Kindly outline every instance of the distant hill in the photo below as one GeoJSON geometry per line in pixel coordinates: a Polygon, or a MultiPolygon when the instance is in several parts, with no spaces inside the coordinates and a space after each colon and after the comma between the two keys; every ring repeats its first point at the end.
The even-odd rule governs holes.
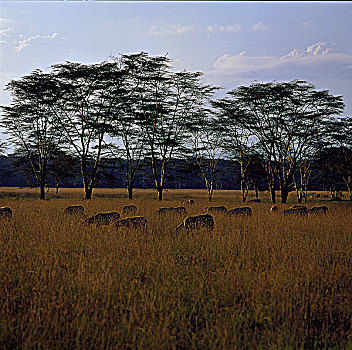
{"type": "MultiPolygon", "coordinates": [[[[205,189],[205,184],[204,179],[200,172],[190,163],[182,159],[175,159],[170,162],[169,171],[165,187],[170,189],[175,188],[185,189],[189,188],[198,189],[205,189]]],[[[0,187],[25,187],[30,185],[33,179],[27,179],[23,171],[15,167],[15,158],[2,156],[0,159],[0,187]]],[[[227,189],[236,190],[240,189],[240,177],[238,169],[235,164],[227,160],[219,160],[219,170],[216,176],[214,188],[225,190],[227,189]]],[[[117,168],[112,169],[106,168],[102,168],[96,188],[122,188],[126,187],[123,174],[121,170],[117,168]]],[[[135,188],[154,188],[154,182],[149,167],[146,166],[136,181],[135,188]]],[[[309,190],[325,190],[324,180],[321,176],[318,170],[313,170],[310,179],[309,190]]],[[[62,187],[81,188],[83,187],[80,173],[78,169],[73,177],[66,180],[59,185],[62,187]]],[[[266,180],[263,178],[260,186],[260,190],[266,190],[266,180]]],[[[48,185],[51,187],[55,187],[54,179],[50,178],[48,185]]],[[[342,182],[338,186],[338,190],[345,190],[342,182]]],[[[79,163],[76,168],[79,169],[79,163]]]]}

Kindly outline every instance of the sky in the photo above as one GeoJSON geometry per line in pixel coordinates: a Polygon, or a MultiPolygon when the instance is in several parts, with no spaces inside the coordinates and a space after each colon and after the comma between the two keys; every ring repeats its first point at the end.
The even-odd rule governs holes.
{"type": "Polygon", "coordinates": [[[52,64],[68,61],[86,63],[96,63],[120,54],[135,53],[143,51],[153,55],[166,55],[173,60],[174,70],[203,71],[205,82],[223,87],[217,96],[222,97],[229,91],[243,85],[248,85],[254,82],[305,80],[315,85],[316,89],[327,89],[334,95],[343,95],[346,106],[344,115],[352,115],[352,2],[242,2],[234,1],[218,2],[157,1],[153,2],[115,1],[0,1],[0,105],[10,105],[11,97],[4,87],[12,79],[17,79],[37,69],[49,71],[52,64]]]}

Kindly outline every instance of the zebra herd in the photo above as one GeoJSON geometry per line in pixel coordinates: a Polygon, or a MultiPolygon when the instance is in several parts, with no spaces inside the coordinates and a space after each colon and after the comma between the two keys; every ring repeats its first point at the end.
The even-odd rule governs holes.
{"type": "MultiPolygon", "coordinates": [[[[226,206],[211,206],[204,209],[205,213],[194,216],[188,216],[181,221],[175,228],[176,233],[183,229],[188,231],[200,228],[205,228],[209,230],[214,230],[214,217],[210,214],[222,214],[231,217],[243,216],[248,217],[252,215],[252,209],[249,207],[240,207],[227,210],[226,206]]],[[[83,227],[93,225],[97,226],[114,224],[117,229],[124,228],[143,229],[147,227],[147,219],[143,216],[130,216],[123,219],[117,211],[110,212],[98,213],[86,219],[82,222],[83,227]]],[[[313,207],[309,209],[305,206],[301,205],[295,205],[279,213],[278,206],[275,205],[270,208],[270,213],[278,213],[287,216],[293,215],[298,216],[306,216],[309,214],[322,214],[326,215],[328,210],[326,206],[313,207]]],[[[183,206],[175,207],[162,207],[157,210],[158,217],[161,218],[168,214],[187,215],[187,209],[183,206]]],[[[84,207],[81,205],[72,205],[65,208],[64,215],[84,217],[84,207]]],[[[128,205],[123,207],[123,215],[136,215],[137,211],[136,205],[128,205]]],[[[12,218],[12,210],[8,207],[0,207],[0,217],[10,219],[12,218]]],[[[194,200],[189,200],[182,203],[193,205],[194,200]]]]}

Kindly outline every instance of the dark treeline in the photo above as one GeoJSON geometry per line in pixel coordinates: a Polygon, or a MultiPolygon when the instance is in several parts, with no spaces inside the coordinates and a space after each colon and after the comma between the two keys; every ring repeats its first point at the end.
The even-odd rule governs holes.
{"type": "Polygon", "coordinates": [[[211,202],[214,189],[240,189],[245,202],[251,188],[257,195],[260,191],[269,190],[272,202],[276,203],[276,191],[280,189],[282,202],[286,203],[290,191],[295,191],[299,202],[306,198],[308,189],[329,190],[335,199],[337,191],[347,190],[351,200],[352,180],[352,118],[340,116],[344,109],[343,96],[334,96],[327,90],[316,90],[313,85],[305,81],[254,83],[229,91],[224,99],[213,99],[213,94],[220,88],[203,83],[202,72],[172,71],[172,61],[164,56],[151,57],[146,52],[124,55],[96,64],[85,64],[68,62],[53,65],[48,73],[37,70],[17,80],[10,81],[6,87],[12,95],[12,105],[2,107],[1,125],[9,136],[7,143],[15,151],[8,155],[7,165],[3,171],[3,186],[9,173],[15,172],[30,185],[41,187],[40,198],[44,200],[47,186],[68,186],[83,187],[86,199],[91,199],[94,187],[126,187],[129,198],[133,198],[133,187],[154,188],[162,201],[164,188],[206,188],[211,202]]]}

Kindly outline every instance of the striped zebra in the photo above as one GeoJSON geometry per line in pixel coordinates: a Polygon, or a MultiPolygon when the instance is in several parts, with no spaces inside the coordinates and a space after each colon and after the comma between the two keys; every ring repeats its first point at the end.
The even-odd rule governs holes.
{"type": "Polygon", "coordinates": [[[308,209],[306,207],[302,206],[300,207],[290,208],[285,210],[282,212],[285,216],[296,215],[303,216],[307,216],[308,214],[308,209]]]}
{"type": "Polygon", "coordinates": [[[237,208],[234,208],[228,211],[227,214],[229,216],[237,216],[241,215],[246,216],[251,216],[252,214],[252,209],[249,207],[241,207],[237,208]]]}
{"type": "Polygon", "coordinates": [[[147,227],[147,221],[145,217],[141,216],[137,216],[135,217],[131,217],[123,219],[117,220],[115,223],[115,225],[117,229],[121,228],[125,228],[142,229],[147,227]]]}
{"type": "Polygon", "coordinates": [[[137,213],[137,207],[134,205],[127,205],[129,206],[124,206],[123,209],[123,214],[132,214],[132,215],[137,213]]]}
{"type": "Polygon", "coordinates": [[[317,214],[322,214],[326,215],[328,210],[328,207],[326,206],[321,206],[317,207],[313,207],[310,209],[308,209],[308,211],[310,214],[314,214],[319,215],[317,214]]]}
{"type": "Polygon", "coordinates": [[[67,215],[84,215],[84,207],[81,205],[70,205],[72,206],[68,206],[64,211],[64,214],[67,215]]]}
{"type": "Polygon", "coordinates": [[[227,208],[224,206],[211,206],[213,207],[209,207],[205,208],[206,212],[209,213],[217,213],[215,214],[225,213],[227,212],[227,208]]]}
{"type": "Polygon", "coordinates": [[[187,217],[179,223],[179,225],[175,228],[177,234],[181,229],[186,229],[188,233],[191,230],[202,228],[205,228],[209,230],[213,230],[214,228],[214,220],[212,216],[208,214],[201,214],[203,215],[191,216],[187,217]]]}
{"type": "Polygon", "coordinates": [[[99,213],[94,215],[87,219],[82,223],[85,225],[94,225],[98,226],[105,225],[109,225],[114,222],[115,222],[120,218],[120,214],[117,212],[108,212],[106,213],[99,213]]]}
{"type": "Polygon", "coordinates": [[[12,209],[8,207],[0,207],[0,218],[2,218],[11,219],[12,217],[12,209]]]}
{"type": "Polygon", "coordinates": [[[171,213],[174,214],[186,215],[187,213],[186,208],[182,206],[178,206],[180,207],[162,207],[158,209],[158,214],[161,215],[167,214],[171,213]]]}

